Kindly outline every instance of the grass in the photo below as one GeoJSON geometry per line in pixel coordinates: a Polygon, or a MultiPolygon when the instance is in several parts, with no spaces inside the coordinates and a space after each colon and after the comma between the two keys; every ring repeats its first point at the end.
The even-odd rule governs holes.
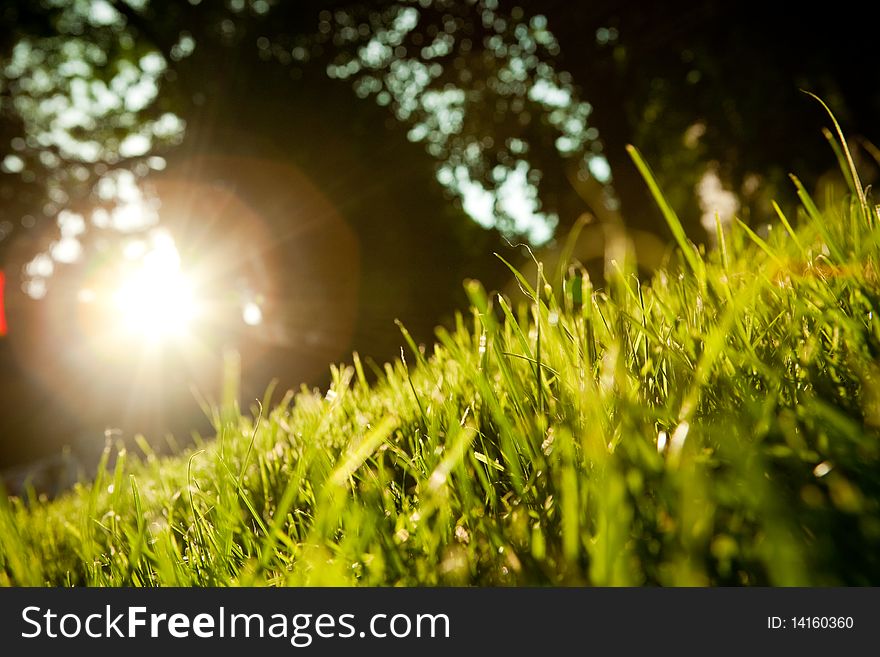
{"type": "Polygon", "coordinates": [[[517,275],[528,302],[519,305],[467,282],[472,307],[425,352],[402,330],[407,349],[370,384],[360,361],[332,369],[332,384],[325,394],[304,389],[273,404],[269,395],[246,414],[231,402],[211,411],[218,436],[185,454],[161,459],[144,442],[140,456],[120,453],[112,469],[102,464],[96,479],[51,502],[0,501],[0,585],[880,585],[880,231],[880,210],[871,205],[841,141],[836,145],[852,194],[821,212],[796,180],[804,207],[795,218],[780,213],[766,239],[740,224],[718,233],[719,247],[707,254],[690,243],[637,151],[631,150],[679,244],[667,267],[643,284],[628,261],[613,264],[601,290],[576,263],[530,282],[517,275]]]}

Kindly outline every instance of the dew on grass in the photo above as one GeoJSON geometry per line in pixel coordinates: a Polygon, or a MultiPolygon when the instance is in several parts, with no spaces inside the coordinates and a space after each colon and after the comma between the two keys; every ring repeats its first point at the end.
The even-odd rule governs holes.
{"type": "Polygon", "coordinates": [[[463,575],[467,572],[468,563],[466,551],[459,546],[454,546],[449,548],[444,552],[444,556],[440,565],[440,572],[446,575],[455,575],[459,574],[463,575]]]}
{"type": "Polygon", "coordinates": [[[690,427],[688,421],[682,421],[673,432],[669,445],[671,454],[675,455],[679,454],[684,445],[690,427]]]}
{"type": "Polygon", "coordinates": [[[447,477],[447,473],[440,469],[433,472],[429,480],[429,488],[432,490],[437,490],[446,483],[447,477]]]}
{"type": "Polygon", "coordinates": [[[657,449],[658,453],[662,453],[665,449],[667,444],[668,436],[666,431],[660,431],[657,438],[657,449]]]}

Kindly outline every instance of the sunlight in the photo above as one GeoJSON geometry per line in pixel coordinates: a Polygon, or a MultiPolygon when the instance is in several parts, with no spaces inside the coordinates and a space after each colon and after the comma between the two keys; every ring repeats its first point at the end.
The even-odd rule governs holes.
{"type": "Polygon", "coordinates": [[[123,326],[127,332],[151,343],[156,343],[188,335],[190,325],[196,314],[196,301],[192,281],[181,271],[179,254],[172,238],[167,233],[159,232],[153,236],[151,248],[133,267],[125,271],[120,282],[113,295],[113,303],[123,326]]]}

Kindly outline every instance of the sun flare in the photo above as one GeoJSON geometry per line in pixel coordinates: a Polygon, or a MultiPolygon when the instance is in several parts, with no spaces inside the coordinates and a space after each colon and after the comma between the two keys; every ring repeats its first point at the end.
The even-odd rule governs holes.
{"type": "Polygon", "coordinates": [[[160,233],[154,236],[149,250],[131,266],[125,269],[113,295],[113,306],[122,326],[127,333],[151,343],[159,342],[186,336],[197,313],[196,297],[193,282],[180,268],[180,257],[173,240],[167,233],[160,233]]]}

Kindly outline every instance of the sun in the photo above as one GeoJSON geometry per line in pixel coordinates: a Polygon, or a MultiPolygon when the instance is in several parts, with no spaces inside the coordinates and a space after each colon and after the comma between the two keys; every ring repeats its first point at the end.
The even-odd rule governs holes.
{"type": "Polygon", "coordinates": [[[150,344],[154,344],[186,337],[197,314],[197,302],[193,281],[181,270],[179,254],[172,238],[167,233],[159,232],[154,235],[147,251],[134,262],[123,268],[121,276],[112,296],[114,314],[118,317],[122,329],[129,335],[134,336],[150,344]]]}

